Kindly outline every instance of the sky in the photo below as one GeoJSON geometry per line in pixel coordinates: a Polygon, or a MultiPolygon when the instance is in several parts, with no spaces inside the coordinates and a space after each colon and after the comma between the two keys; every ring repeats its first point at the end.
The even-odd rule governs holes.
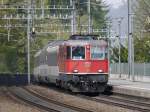
{"type": "Polygon", "coordinates": [[[119,31],[118,22],[115,18],[117,18],[123,17],[123,19],[121,23],[121,36],[124,37],[127,35],[127,0],[103,0],[109,7],[109,12],[108,16],[111,18],[113,18],[115,19],[112,19],[112,25],[111,23],[112,27],[111,30],[115,32],[115,36],[116,34],[117,36],[119,31]]]}
{"type": "Polygon", "coordinates": [[[104,0],[111,8],[115,8],[116,9],[123,5],[124,5],[125,1],[128,1],[126,0],[104,0]]]}

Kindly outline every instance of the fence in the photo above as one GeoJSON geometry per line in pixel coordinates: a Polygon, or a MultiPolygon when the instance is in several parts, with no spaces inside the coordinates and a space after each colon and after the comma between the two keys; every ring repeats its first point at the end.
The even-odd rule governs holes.
{"type": "MultiPolygon", "coordinates": [[[[134,66],[134,75],[146,76],[150,76],[150,63],[135,63],[134,66]]],[[[115,64],[110,64],[110,73],[113,74],[119,74],[119,63],[113,63],[115,64]]],[[[128,74],[128,70],[129,72],[128,67],[128,63],[121,63],[121,74],[128,74]]]]}
{"type": "Polygon", "coordinates": [[[3,86],[15,86],[13,85],[18,86],[27,85],[28,83],[28,81],[27,74],[11,74],[4,73],[0,74],[0,85],[3,86]]]}

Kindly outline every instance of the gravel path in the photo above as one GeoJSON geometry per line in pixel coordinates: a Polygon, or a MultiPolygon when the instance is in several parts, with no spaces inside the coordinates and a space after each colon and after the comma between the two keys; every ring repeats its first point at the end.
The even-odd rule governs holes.
{"type": "Polygon", "coordinates": [[[7,97],[6,88],[4,87],[0,87],[0,112],[44,112],[44,111],[39,109],[35,107],[32,107],[27,104],[25,104],[17,102],[9,97],[8,95],[7,97]]]}

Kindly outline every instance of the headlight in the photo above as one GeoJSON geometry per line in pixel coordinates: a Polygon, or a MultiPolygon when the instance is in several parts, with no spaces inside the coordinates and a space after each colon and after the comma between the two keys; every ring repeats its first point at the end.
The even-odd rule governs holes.
{"type": "Polygon", "coordinates": [[[78,73],[78,70],[74,69],[76,70],[73,70],[74,73],[78,73]]]}
{"type": "Polygon", "coordinates": [[[100,73],[102,73],[104,71],[100,69],[100,70],[97,71],[100,73]]]}

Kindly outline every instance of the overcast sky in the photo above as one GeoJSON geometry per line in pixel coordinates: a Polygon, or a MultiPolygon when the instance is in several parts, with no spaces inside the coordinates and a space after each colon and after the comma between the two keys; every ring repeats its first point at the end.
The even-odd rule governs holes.
{"type": "Polygon", "coordinates": [[[123,5],[125,5],[123,4],[127,1],[125,0],[103,0],[112,8],[118,8],[123,5]]]}
{"type": "MultiPolygon", "coordinates": [[[[123,17],[124,19],[122,20],[121,27],[121,34],[123,37],[127,35],[127,2],[126,4],[127,0],[104,0],[102,1],[106,1],[105,2],[109,7],[109,12],[108,16],[111,18],[118,18],[123,17]]],[[[118,21],[114,19],[112,19],[112,29],[118,36],[118,29],[119,31],[118,26],[118,21]]]]}

